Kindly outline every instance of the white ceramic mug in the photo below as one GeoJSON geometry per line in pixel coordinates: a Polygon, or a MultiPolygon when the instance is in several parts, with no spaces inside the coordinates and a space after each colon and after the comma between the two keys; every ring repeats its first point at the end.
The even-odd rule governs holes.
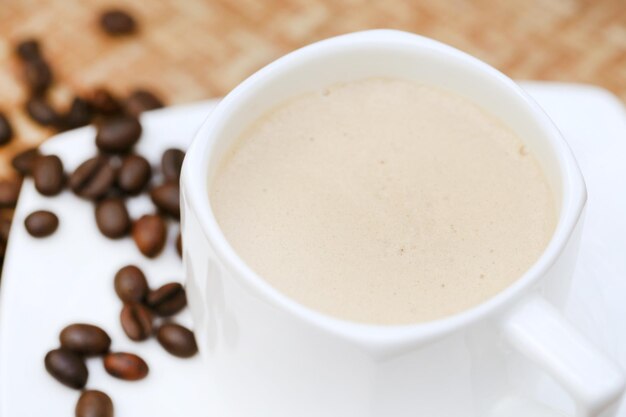
{"type": "Polygon", "coordinates": [[[336,37],[302,48],[268,65],[243,82],[224,99],[203,124],[185,158],[182,177],[182,230],[188,296],[199,346],[212,382],[206,393],[213,396],[208,417],[467,417],[492,415],[515,398],[534,399],[537,384],[552,384],[556,396],[567,393],[572,407],[565,412],[579,416],[611,416],[624,388],[624,377],[618,366],[582,337],[561,315],[576,258],[586,194],[584,181],[571,152],[556,127],[532,99],[511,80],[483,62],[441,43],[404,32],[377,30],[336,37]],[[559,222],[549,246],[533,266],[511,286],[484,303],[456,315],[423,324],[392,326],[357,324],[325,315],[298,304],[273,288],[246,265],[227,242],[214,217],[208,192],[210,182],[225,151],[250,123],[276,105],[292,97],[339,82],[361,79],[374,76],[396,77],[435,85],[468,97],[510,126],[539,160],[558,200],[559,222]]]}

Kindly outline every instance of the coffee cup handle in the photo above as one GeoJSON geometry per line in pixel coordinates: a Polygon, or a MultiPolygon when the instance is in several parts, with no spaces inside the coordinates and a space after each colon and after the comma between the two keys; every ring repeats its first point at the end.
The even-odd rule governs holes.
{"type": "Polygon", "coordinates": [[[586,339],[550,304],[543,298],[535,295],[519,304],[503,321],[503,331],[505,339],[518,351],[541,367],[569,392],[576,404],[577,417],[608,417],[612,415],[624,390],[625,382],[624,375],[620,367],[586,339]]]}

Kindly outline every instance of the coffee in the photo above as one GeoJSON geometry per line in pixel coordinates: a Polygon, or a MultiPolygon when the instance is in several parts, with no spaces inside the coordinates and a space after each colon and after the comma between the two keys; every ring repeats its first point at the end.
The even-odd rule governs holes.
{"type": "Polygon", "coordinates": [[[120,322],[123,330],[128,337],[130,339],[134,341],[143,341],[148,339],[152,335],[154,326],[153,323],[153,314],[147,307],[140,303],[126,303],[122,309],[120,316],[120,322]]]}
{"type": "Polygon", "coordinates": [[[124,352],[112,352],[106,354],[103,359],[104,368],[110,375],[123,380],[134,381],[140,380],[146,377],[149,371],[149,368],[146,362],[136,354],[124,352]]]}
{"type": "Polygon", "coordinates": [[[91,417],[95,416],[104,417],[113,417],[114,413],[112,400],[108,395],[100,391],[94,390],[86,390],[81,393],[75,409],[75,417],[91,417]]]}
{"type": "Polygon", "coordinates": [[[115,182],[116,173],[115,169],[106,156],[99,155],[83,162],[69,177],[68,184],[72,191],[79,196],[87,199],[96,200],[101,198],[107,194],[115,182]]]}
{"type": "Polygon", "coordinates": [[[54,155],[47,155],[45,156],[38,157],[33,166],[32,174],[36,190],[41,194],[47,196],[54,196],[59,194],[62,190],[65,184],[66,179],[62,162],[58,156],[54,155]]]}
{"type": "Polygon", "coordinates": [[[113,239],[118,239],[127,235],[131,228],[132,222],[125,203],[123,199],[118,197],[109,197],[96,203],[95,212],[96,225],[102,234],[107,237],[113,239]]]}
{"type": "Polygon", "coordinates": [[[493,116],[461,96],[431,86],[399,80],[374,78],[335,86],[300,96],[270,111],[247,128],[223,160],[211,184],[210,197],[213,211],[226,238],[246,263],[276,289],[308,307],[342,319],[377,324],[406,324],[438,319],[475,306],[509,286],[533,264],[545,248],[556,226],[556,211],[553,195],[538,163],[516,135],[493,116]]]}
{"type": "Polygon", "coordinates": [[[25,228],[30,235],[37,238],[41,238],[49,236],[55,232],[59,225],[59,218],[53,213],[46,210],[38,210],[31,213],[24,219],[25,228]]]}
{"type": "Polygon", "coordinates": [[[132,116],[119,116],[108,119],[99,126],[96,136],[96,145],[100,151],[107,153],[118,153],[123,154],[129,152],[138,141],[142,133],[142,127],[138,119],[132,116]]]}
{"type": "Polygon", "coordinates": [[[131,265],[127,265],[119,270],[116,274],[114,280],[114,285],[115,291],[119,298],[125,303],[142,302],[144,301],[149,291],[148,283],[144,273],[137,266],[131,265]]]}
{"type": "Polygon", "coordinates": [[[145,302],[158,316],[165,317],[174,315],[181,311],[187,304],[186,292],[180,283],[172,282],[163,285],[157,289],[151,291],[147,294],[145,302]]]}
{"type": "Polygon", "coordinates": [[[135,32],[137,24],[133,16],[124,10],[116,9],[112,9],[103,13],[100,18],[100,26],[108,35],[117,36],[128,35],[135,32]]]}
{"type": "Polygon", "coordinates": [[[167,237],[167,226],[162,217],[156,214],[145,214],[133,223],[132,228],[132,236],[139,251],[147,257],[153,258],[159,255],[163,249],[165,245],[167,237]]]}
{"type": "Polygon", "coordinates": [[[149,162],[143,156],[131,154],[124,158],[117,174],[117,186],[123,191],[131,195],[136,195],[145,189],[150,180],[152,173],[152,169],[149,162]]]}
{"type": "Polygon", "coordinates": [[[175,356],[183,358],[187,358],[195,355],[198,350],[194,334],[188,329],[176,323],[166,323],[161,326],[157,332],[157,339],[166,351],[175,356]]]}
{"type": "Polygon", "coordinates": [[[45,367],[49,374],[61,383],[71,388],[77,389],[81,389],[85,387],[88,377],[88,370],[82,356],[66,348],[60,348],[49,351],[44,358],[45,367]]]}
{"type": "Polygon", "coordinates": [[[180,201],[179,194],[180,194],[178,181],[170,181],[155,187],[150,191],[150,196],[155,206],[162,212],[176,219],[180,219],[180,201]]]}

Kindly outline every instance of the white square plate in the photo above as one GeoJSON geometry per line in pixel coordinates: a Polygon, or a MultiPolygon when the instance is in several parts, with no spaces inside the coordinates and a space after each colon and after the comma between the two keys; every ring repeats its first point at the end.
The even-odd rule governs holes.
{"type": "MultiPolygon", "coordinates": [[[[57,383],[45,371],[43,361],[46,352],[58,346],[58,332],[71,322],[89,322],[102,326],[113,338],[112,350],[136,352],[148,362],[151,374],[141,382],[125,382],[110,377],[103,369],[100,359],[90,359],[88,388],[101,389],[113,398],[117,416],[186,417],[205,416],[209,395],[199,356],[187,360],[171,357],[154,340],[138,343],[130,341],[123,333],[119,324],[120,303],[113,289],[113,276],[120,267],[130,263],[138,264],[145,272],[152,287],[168,281],[182,280],[182,265],[173,248],[178,226],[170,224],[167,249],[156,260],[148,260],[141,255],[130,238],[112,241],[101,236],[96,228],[92,204],[64,191],[59,197],[47,198],[38,194],[29,178],[24,183],[16,212],[5,262],[0,295],[0,417],[73,416],[78,393],[57,383]],[[59,216],[60,226],[55,234],[46,239],[34,239],[26,233],[22,222],[31,211],[48,207],[59,216]]],[[[581,331],[626,368],[626,301],[626,114],[621,103],[606,91],[588,86],[546,83],[522,83],[559,126],[578,159],[588,186],[589,198],[580,258],[574,278],[573,292],[566,314],[581,331]]],[[[145,132],[136,150],[156,164],[164,150],[170,147],[186,148],[199,125],[217,102],[207,102],[158,110],[141,116],[145,132]]],[[[42,146],[43,153],[55,153],[62,158],[67,172],[71,172],[82,161],[95,153],[93,127],[87,127],[59,135],[42,146]]],[[[131,216],[136,217],[153,210],[147,197],[129,200],[131,216]]],[[[554,390],[548,384],[536,388],[538,396],[557,403],[554,390]]],[[[175,319],[190,326],[190,315],[184,313],[175,319]]],[[[516,414],[528,416],[531,412],[516,405],[516,414]]],[[[626,417],[626,408],[623,404],[619,416],[626,417]]],[[[533,414],[548,415],[536,409],[533,414]]]]}

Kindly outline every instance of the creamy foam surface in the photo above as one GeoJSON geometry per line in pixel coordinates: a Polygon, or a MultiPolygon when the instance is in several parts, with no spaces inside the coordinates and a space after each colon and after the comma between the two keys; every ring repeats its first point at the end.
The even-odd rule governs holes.
{"type": "Polygon", "coordinates": [[[515,282],[537,259],[549,241],[557,221],[552,193],[536,160],[512,131],[468,100],[435,87],[398,80],[374,78],[330,87],[326,90],[300,96],[271,111],[248,128],[225,157],[212,182],[210,193],[212,208],[225,237],[242,259],[273,287],[306,306],[338,318],[376,324],[403,324],[421,322],[448,316],[481,303],[515,282]]]}

